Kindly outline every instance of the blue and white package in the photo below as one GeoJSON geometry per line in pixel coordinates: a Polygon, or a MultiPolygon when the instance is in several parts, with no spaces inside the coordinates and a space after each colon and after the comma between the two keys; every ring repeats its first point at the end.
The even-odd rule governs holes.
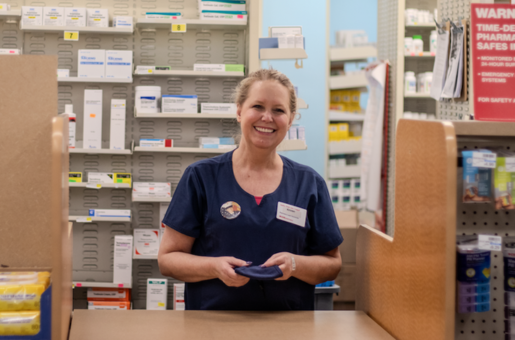
{"type": "MultiPolygon", "coordinates": [[[[509,292],[515,294],[515,237],[505,237],[503,241],[504,241],[503,255],[504,269],[504,288],[505,292],[509,292]]],[[[512,303],[515,301],[511,301],[512,303]]]]}
{"type": "Polygon", "coordinates": [[[490,158],[493,158],[493,164],[495,168],[495,153],[489,150],[480,149],[482,150],[466,151],[462,151],[463,161],[463,203],[489,203],[491,200],[492,172],[492,168],[486,167],[481,167],[481,165],[489,165],[485,163],[490,162],[490,158]],[[489,159],[483,159],[480,154],[488,154],[489,159]]]}
{"type": "Polygon", "coordinates": [[[188,113],[194,114],[198,113],[198,99],[197,95],[162,95],[162,113],[188,113]]]}
{"type": "Polygon", "coordinates": [[[477,238],[468,236],[463,237],[458,237],[457,256],[457,309],[458,313],[473,313],[486,312],[490,310],[490,281],[491,251],[479,249],[477,238]]]}

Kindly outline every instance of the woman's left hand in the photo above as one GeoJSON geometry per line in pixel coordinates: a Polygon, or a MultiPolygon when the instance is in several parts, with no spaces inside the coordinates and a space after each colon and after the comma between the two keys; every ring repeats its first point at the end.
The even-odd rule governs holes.
{"type": "Polygon", "coordinates": [[[261,267],[270,267],[276,265],[280,268],[283,273],[282,277],[275,279],[278,280],[286,280],[293,276],[294,266],[293,264],[295,260],[296,255],[286,252],[281,252],[274,255],[265,262],[261,267]]]}

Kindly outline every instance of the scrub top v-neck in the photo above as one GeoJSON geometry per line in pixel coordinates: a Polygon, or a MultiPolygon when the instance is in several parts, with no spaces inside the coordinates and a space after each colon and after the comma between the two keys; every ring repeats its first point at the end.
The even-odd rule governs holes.
{"type": "MultiPolygon", "coordinates": [[[[259,205],[255,197],[243,190],[237,182],[232,167],[232,151],[223,155],[194,163],[186,169],[176,189],[171,203],[163,220],[165,225],[185,235],[195,238],[191,253],[195,255],[213,257],[230,256],[259,265],[263,263],[276,253],[285,252],[300,255],[321,255],[339,246],[343,240],[337,224],[329,194],[324,180],[312,169],[281,156],[283,163],[283,174],[281,182],[275,191],[262,197],[259,205]],[[307,210],[305,225],[301,226],[276,218],[279,202],[307,210]],[[222,215],[222,204],[236,202],[240,209],[234,213],[222,215]]],[[[293,277],[284,281],[261,281],[251,280],[242,287],[228,287],[221,280],[215,279],[192,283],[186,283],[185,297],[186,309],[193,310],[312,310],[314,306],[314,286],[293,277]]]]}

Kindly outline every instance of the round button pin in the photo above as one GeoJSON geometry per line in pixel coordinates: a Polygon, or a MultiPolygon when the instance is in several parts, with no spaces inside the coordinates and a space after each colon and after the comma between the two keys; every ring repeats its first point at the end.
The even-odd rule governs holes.
{"type": "Polygon", "coordinates": [[[220,211],[222,216],[227,219],[234,219],[239,216],[241,212],[241,208],[238,203],[231,201],[224,203],[221,207],[220,211]]]}

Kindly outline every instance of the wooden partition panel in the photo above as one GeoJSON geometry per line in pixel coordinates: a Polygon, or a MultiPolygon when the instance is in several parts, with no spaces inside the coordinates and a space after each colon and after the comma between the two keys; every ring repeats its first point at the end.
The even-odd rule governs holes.
{"type": "Polygon", "coordinates": [[[71,227],[68,222],[68,122],[66,117],[57,117],[57,56],[0,56],[0,241],[0,270],[49,270],[52,274],[52,340],[67,340],[72,305],[71,252],[71,227]]]}
{"type": "Polygon", "coordinates": [[[409,120],[401,120],[398,126],[396,144],[395,231],[393,239],[364,225],[359,228],[357,242],[357,309],[364,311],[398,340],[450,340],[454,338],[455,291],[455,259],[457,144],[453,125],[448,122],[429,122],[409,120]]]}

